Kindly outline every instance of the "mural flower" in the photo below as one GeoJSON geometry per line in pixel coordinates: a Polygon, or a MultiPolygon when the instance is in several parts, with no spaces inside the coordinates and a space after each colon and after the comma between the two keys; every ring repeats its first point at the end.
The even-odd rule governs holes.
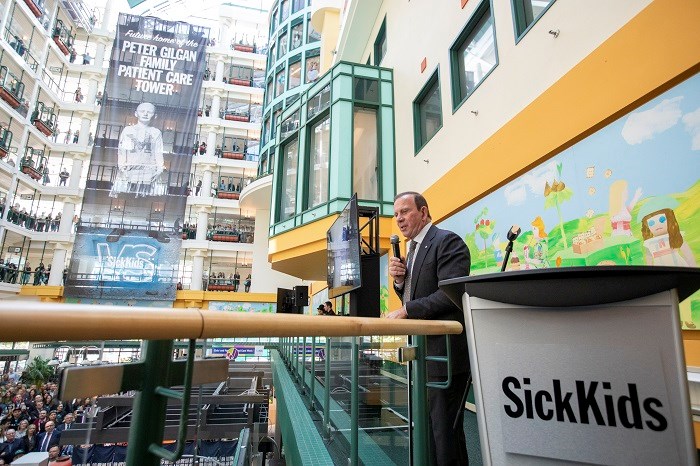
{"type": "Polygon", "coordinates": [[[565,250],[568,246],[566,235],[564,229],[564,224],[561,212],[560,205],[564,202],[568,201],[573,195],[573,191],[569,188],[566,187],[565,183],[561,180],[562,168],[562,163],[557,163],[557,172],[559,180],[558,182],[555,178],[551,185],[547,182],[544,189],[545,203],[544,208],[548,209],[552,207],[556,208],[559,220],[559,227],[563,242],[563,247],[565,250]]]}

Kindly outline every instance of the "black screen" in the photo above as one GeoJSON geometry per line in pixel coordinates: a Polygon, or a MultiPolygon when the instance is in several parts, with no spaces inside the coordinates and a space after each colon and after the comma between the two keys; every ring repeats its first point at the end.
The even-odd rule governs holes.
{"type": "Polygon", "coordinates": [[[361,273],[359,227],[357,198],[355,194],[342,211],[327,233],[327,252],[328,256],[327,269],[328,297],[332,298],[349,292],[361,286],[361,273]]]}

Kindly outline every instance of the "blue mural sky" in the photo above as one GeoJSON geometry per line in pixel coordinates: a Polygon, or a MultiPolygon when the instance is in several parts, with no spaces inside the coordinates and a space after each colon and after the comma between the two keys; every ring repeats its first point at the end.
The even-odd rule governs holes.
{"type": "Polygon", "coordinates": [[[696,75],[619,119],[471,206],[440,222],[440,226],[456,232],[462,237],[474,231],[474,219],[485,206],[490,210],[487,217],[496,222],[495,232],[499,233],[502,242],[511,224],[519,224],[524,232],[531,230],[531,222],[539,215],[545,222],[545,231],[549,232],[559,224],[556,208],[544,209],[544,182],[563,181],[574,192],[571,201],[561,204],[563,221],[609,213],[609,187],[617,180],[628,181],[629,202],[638,188],[642,190],[641,199],[685,191],[698,181],[700,173],[700,75],[696,75]],[[562,174],[560,179],[556,167],[558,163],[562,163],[562,174]]]}

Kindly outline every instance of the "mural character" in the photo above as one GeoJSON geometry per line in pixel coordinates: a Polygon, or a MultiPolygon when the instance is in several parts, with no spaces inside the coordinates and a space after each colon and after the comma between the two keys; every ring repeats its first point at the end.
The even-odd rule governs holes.
{"type": "Polygon", "coordinates": [[[671,208],[663,208],[644,215],[641,222],[642,234],[644,240],[645,256],[646,264],[651,265],[682,266],[698,266],[687,242],[685,242],[674,212],[671,208]]]}
{"type": "Polygon", "coordinates": [[[533,230],[533,236],[529,244],[524,247],[525,260],[526,264],[526,269],[535,268],[544,268],[549,266],[547,255],[548,251],[547,239],[547,235],[544,222],[541,216],[537,216],[531,223],[533,230]]]}
{"type": "Polygon", "coordinates": [[[617,180],[610,185],[609,198],[609,213],[612,230],[612,236],[632,236],[631,223],[632,217],[631,213],[640,198],[642,194],[641,188],[637,188],[633,197],[628,204],[627,201],[629,193],[628,188],[628,184],[626,180],[617,180]]]}

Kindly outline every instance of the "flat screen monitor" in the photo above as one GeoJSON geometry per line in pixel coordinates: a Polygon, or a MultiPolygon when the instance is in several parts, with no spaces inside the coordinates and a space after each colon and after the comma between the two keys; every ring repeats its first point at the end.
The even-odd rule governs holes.
{"type": "Polygon", "coordinates": [[[361,259],[357,195],[355,194],[344,208],[327,233],[327,273],[328,295],[330,299],[347,293],[361,287],[361,259]]]}

